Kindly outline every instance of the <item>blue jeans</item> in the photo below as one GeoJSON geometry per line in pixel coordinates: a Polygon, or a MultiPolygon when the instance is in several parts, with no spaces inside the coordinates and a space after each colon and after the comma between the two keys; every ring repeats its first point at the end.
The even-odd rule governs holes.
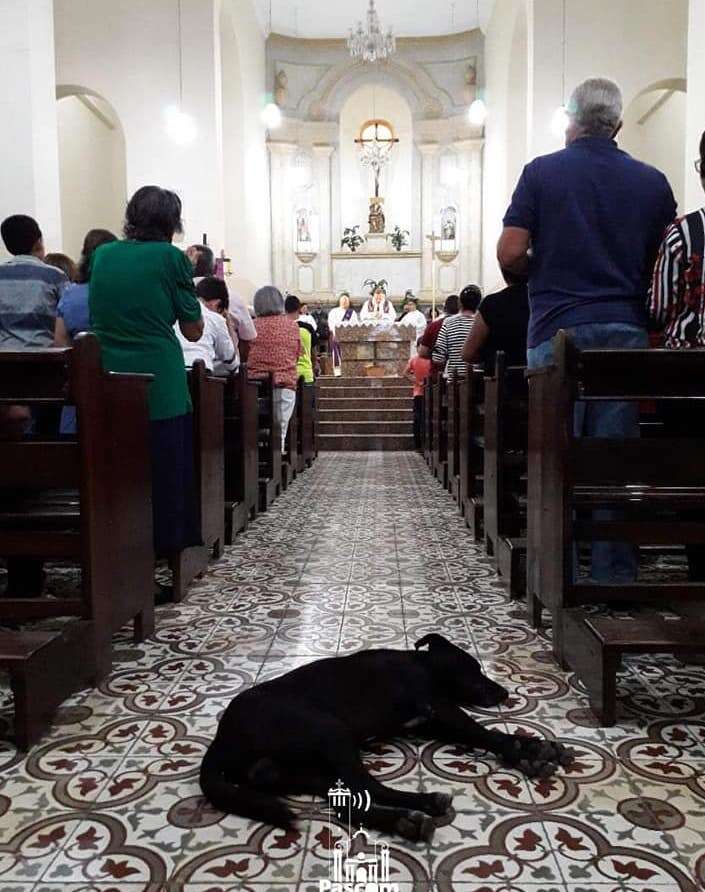
{"type": "MultiPolygon", "coordinates": [[[[639,438],[639,408],[636,402],[605,401],[587,403],[579,400],[575,405],[574,418],[574,435],[581,437],[598,437],[612,439],[639,438]]],[[[638,550],[629,543],[594,542],[592,546],[591,579],[596,584],[630,583],[636,580],[638,550]]],[[[577,326],[566,331],[579,349],[612,348],[639,349],[648,347],[648,337],[646,331],[638,326],[622,323],[591,323],[577,326]]],[[[527,362],[530,369],[544,367],[553,361],[552,341],[548,340],[527,351],[527,362]]],[[[615,511],[604,510],[594,511],[594,520],[615,519],[615,511]]]]}

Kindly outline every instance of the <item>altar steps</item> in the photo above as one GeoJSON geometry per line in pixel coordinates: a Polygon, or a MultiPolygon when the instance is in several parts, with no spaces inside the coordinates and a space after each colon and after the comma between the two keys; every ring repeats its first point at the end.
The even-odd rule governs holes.
{"type": "Polygon", "coordinates": [[[414,449],[413,434],[413,406],[411,385],[401,378],[326,378],[318,378],[319,448],[324,451],[405,451],[414,449]]]}

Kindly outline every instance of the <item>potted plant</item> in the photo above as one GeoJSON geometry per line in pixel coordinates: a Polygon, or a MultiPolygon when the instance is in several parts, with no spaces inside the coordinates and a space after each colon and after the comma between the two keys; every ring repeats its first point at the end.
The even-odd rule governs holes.
{"type": "Polygon", "coordinates": [[[397,252],[401,252],[402,248],[409,243],[409,231],[405,230],[401,230],[399,226],[397,225],[392,233],[387,236],[390,241],[397,252]]]}
{"type": "Polygon", "coordinates": [[[341,248],[347,247],[354,253],[365,241],[364,237],[359,234],[360,225],[356,225],[352,227],[345,227],[343,237],[341,240],[341,248]]]}

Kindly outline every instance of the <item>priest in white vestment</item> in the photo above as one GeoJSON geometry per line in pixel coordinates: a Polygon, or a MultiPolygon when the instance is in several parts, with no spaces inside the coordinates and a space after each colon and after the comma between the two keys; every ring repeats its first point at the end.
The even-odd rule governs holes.
{"type": "Polygon", "coordinates": [[[360,319],[362,323],[373,323],[391,325],[396,321],[396,312],[392,303],[387,297],[384,288],[378,285],[374,290],[371,297],[364,303],[360,313],[360,319]]]}
{"type": "Polygon", "coordinates": [[[404,306],[404,310],[399,320],[399,325],[408,325],[413,326],[416,330],[416,340],[422,337],[426,328],[428,321],[426,317],[418,308],[418,301],[412,296],[407,296],[404,306]]]}
{"type": "Polygon", "coordinates": [[[330,343],[334,375],[339,376],[341,373],[341,355],[340,346],[335,336],[337,327],[344,325],[359,325],[358,315],[350,305],[350,298],[348,292],[344,292],[340,295],[338,307],[331,309],[328,315],[328,324],[330,335],[330,343]]]}

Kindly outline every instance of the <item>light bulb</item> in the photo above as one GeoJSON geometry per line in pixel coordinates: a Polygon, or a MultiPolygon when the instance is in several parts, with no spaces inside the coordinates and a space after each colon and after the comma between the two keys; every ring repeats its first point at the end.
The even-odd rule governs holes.
{"type": "Polygon", "coordinates": [[[281,126],[282,120],[282,115],[279,106],[272,102],[268,102],[262,110],[261,117],[262,121],[266,128],[269,130],[275,129],[281,126]]]}
{"type": "Polygon", "coordinates": [[[485,122],[487,115],[487,108],[485,102],[479,98],[473,101],[468,111],[468,118],[471,124],[478,126],[482,126],[485,122]]]}
{"type": "Polygon", "coordinates": [[[177,106],[171,106],[166,109],[164,114],[167,133],[174,142],[179,145],[187,145],[195,140],[197,133],[197,129],[195,121],[191,116],[184,112],[177,106]]]}
{"type": "Polygon", "coordinates": [[[569,125],[569,116],[567,110],[564,105],[560,105],[555,111],[552,117],[551,124],[551,132],[558,138],[564,138],[567,129],[569,125]]]}

